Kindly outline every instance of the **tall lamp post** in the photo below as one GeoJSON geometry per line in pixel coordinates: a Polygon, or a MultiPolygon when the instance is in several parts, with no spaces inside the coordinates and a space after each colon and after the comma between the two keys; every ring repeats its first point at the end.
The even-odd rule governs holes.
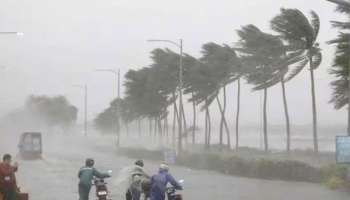
{"type": "Polygon", "coordinates": [[[88,130],[87,123],[87,87],[86,83],[85,85],[74,84],[73,87],[75,87],[79,88],[84,91],[84,135],[87,136],[87,128],[88,130]]]}
{"type": "Polygon", "coordinates": [[[172,44],[179,48],[180,53],[179,70],[179,83],[178,87],[179,99],[179,118],[178,122],[179,126],[178,131],[178,138],[179,136],[178,143],[178,152],[181,153],[182,151],[182,132],[183,108],[182,92],[183,84],[183,40],[181,39],[177,42],[170,40],[151,39],[146,41],[151,42],[163,42],[172,44]]]}
{"type": "MultiPolygon", "coordinates": [[[[116,70],[112,69],[97,69],[94,71],[101,72],[107,72],[112,73],[116,76],[115,77],[116,84],[115,84],[117,96],[117,100],[121,99],[120,98],[120,69],[116,70]]],[[[117,135],[116,146],[119,147],[120,145],[120,127],[119,110],[119,106],[117,103],[117,111],[116,109],[117,115],[116,120],[117,126],[116,131],[117,135]]]]}

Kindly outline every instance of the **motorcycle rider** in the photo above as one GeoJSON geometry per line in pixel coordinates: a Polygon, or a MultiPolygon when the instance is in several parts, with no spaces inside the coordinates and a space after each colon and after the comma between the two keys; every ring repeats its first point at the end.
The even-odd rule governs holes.
{"type": "Polygon", "coordinates": [[[98,171],[94,168],[94,160],[90,158],[87,158],[85,162],[85,166],[81,168],[80,169],[78,173],[79,181],[79,186],[78,184],[79,192],[79,200],[88,200],[93,178],[95,177],[100,178],[105,178],[110,177],[110,174],[106,173],[102,173],[98,171]]]}
{"type": "Polygon", "coordinates": [[[0,195],[2,195],[4,199],[5,200],[17,200],[18,198],[17,193],[18,195],[19,190],[17,186],[16,180],[15,173],[18,169],[18,163],[13,163],[15,164],[11,166],[12,158],[10,154],[5,154],[3,157],[3,162],[0,163],[0,195]]]}
{"type": "Polygon", "coordinates": [[[165,200],[166,187],[169,182],[174,188],[178,190],[182,190],[182,186],[177,182],[169,172],[169,167],[166,163],[162,163],[159,168],[159,170],[158,174],[152,176],[151,181],[151,190],[150,199],[153,200],[165,200]]]}
{"type": "Polygon", "coordinates": [[[131,170],[129,183],[129,187],[126,193],[126,200],[140,200],[141,195],[142,191],[142,184],[143,180],[148,179],[150,179],[150,177],[144,170],[144,164],[143,160],[137,160],[134,164],[134,168],[131,170]]]}

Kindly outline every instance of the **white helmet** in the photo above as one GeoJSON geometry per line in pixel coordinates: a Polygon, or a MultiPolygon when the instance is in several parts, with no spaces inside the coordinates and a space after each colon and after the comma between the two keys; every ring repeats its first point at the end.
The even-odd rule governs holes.
{"type": "Polygon", "coordinates": [[[159,168],[160,170],[169,171],[169,166],[165,163],[161,163],[159,168]]]}

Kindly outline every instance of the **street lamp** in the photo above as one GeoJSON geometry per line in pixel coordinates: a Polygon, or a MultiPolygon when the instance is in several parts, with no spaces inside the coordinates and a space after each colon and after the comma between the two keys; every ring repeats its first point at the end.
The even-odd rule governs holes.
{"type": "Polygon", "coordinates": [[[120,72],[119,68],[118,71],[117,71],[113,69],[97,69],[94,71],[101,72],[106,72],[113,73],[115,76],[115,80],[116,82],[115,87],[118,87],[115,89],[117,92],[117,98],[120,98],[120,72]]]}
{"type": "Polygon", "coordinates": [[[178,151],[181,152],[182,152],[182,132],[183,108],[182,94],[183,82],[183,40],[179,38],[179,42],[177,42],[170,40],[151,39],[146,41],[151,42],[164,42],[172,44],[179,48],[180,54],[179,73],[179,84],[178,88],[179,96],[179,118],[178,122],[179,126],[178,135],[179,139],[178,140],[178,151]]]}
{"type": "Polygon", "coordinates": [[[116,121],[117,125],[117,131],[116,129],[117,135],[116,146],[119,147],[120,143],[120,127],[119,112],[119,108],[118,101],[120,98],[120,69],[117,71],[113,69],[97,69],[94,71],[101,72],[106,72],[113,73],[115,76],[116,84],[115,84],[117,88],[117,108],[116,113],[117,111],[117,117],[116,121]]]}
{"type": "Polygon", "coordinates": [[[87,136],[87,87],[86,83],[85,85],[74,84],[73,87],[75,87],[79,88],[84,91],[84,135],[87,136]]]}
{"type": "Polygon", "coordinates": [[[22,36],[25,34],[22,32],[0,32],[0,35],[13,35],[22,36]]]}

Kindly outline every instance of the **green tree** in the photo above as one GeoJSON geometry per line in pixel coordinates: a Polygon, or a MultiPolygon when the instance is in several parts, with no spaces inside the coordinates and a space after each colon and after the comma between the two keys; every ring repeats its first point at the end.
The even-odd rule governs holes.
{"type": "Polygon", "coordinates": [[[286,81],[290,80],[302,71],[306,66],[308,62],[309,64],[311,87],[312,104],[313,126],[313,135],[314,151],[318,153],[318,142],[317,121],[317,117],[316,98],[315,89],[314,70],[318,68],[322,61],[322,56],[317,39],[320,27],[320,21],[318,15],[313,11],[311,11],[311,19],[309,20],[300,10],[296,9],[281,9],[281,13],[279,14],[271,20],[271,28],[279,34],[287,44],[288,50],[297,54],[300,58],[304,60],[305,65],[298,65],[286,79],[286,81]]]}
{"type": "Polygon", "coordinates": [[[39,96],[31,95],[26,102],[26,107],[34,117],[35,116],[40,119],[46,126],[50,127],[54,127],[56,126],[61,128],[66,129],[76,122],[78,109],[74,106],[70,104],[68,100],[63,96],[56,96],[52,97],[44,96],[39,96]]]}
{"type": "Polygon", "coordinates": [[[268,149],[267,110],[267,102],[268,88],[282,81],[283,83],[283,78],[287,71],[287,67],[281,66],[282,60],[285,54],[285,48],[282,41],[276,36],[263,32],[253,25],[248,25],[237,31],[240,38],[238,45],[240,48],[238,49],[241,53],[242,62],[245,67],[244,71],[244,75],[248,82],[249,83],[254,85],[253,90],[264,90],[263,122],[264,136],[264,141],[265,151],[269,150],[268,149]]]}
{"type": "MultiPolygon", "coordinates": [[[[334,104],[335,109],[340,109],[348,105],[349,107],[349,85],[350,83],[348,77],[349,77],[350,53],[349,43],[350,43],[350,33],[343,33],[350,30],[350,19],[349,21],[350,13],[350,3],[349,6],[338,4],[337,11],[346,15],[348,20],[344,22],[338,21],[333,21],[332,24],[335,28],[337,28],[341,31],[335,39],[328,42],[336,45],[336,51],[335,56],[332,67],[330,73],[336,77],[336,80],[332,81],[331,84],[333,91],[332,97],[330,102],[334,104]]],[[[350,135],[350,110],[348,106],[348,135],[350,135]]]]}

